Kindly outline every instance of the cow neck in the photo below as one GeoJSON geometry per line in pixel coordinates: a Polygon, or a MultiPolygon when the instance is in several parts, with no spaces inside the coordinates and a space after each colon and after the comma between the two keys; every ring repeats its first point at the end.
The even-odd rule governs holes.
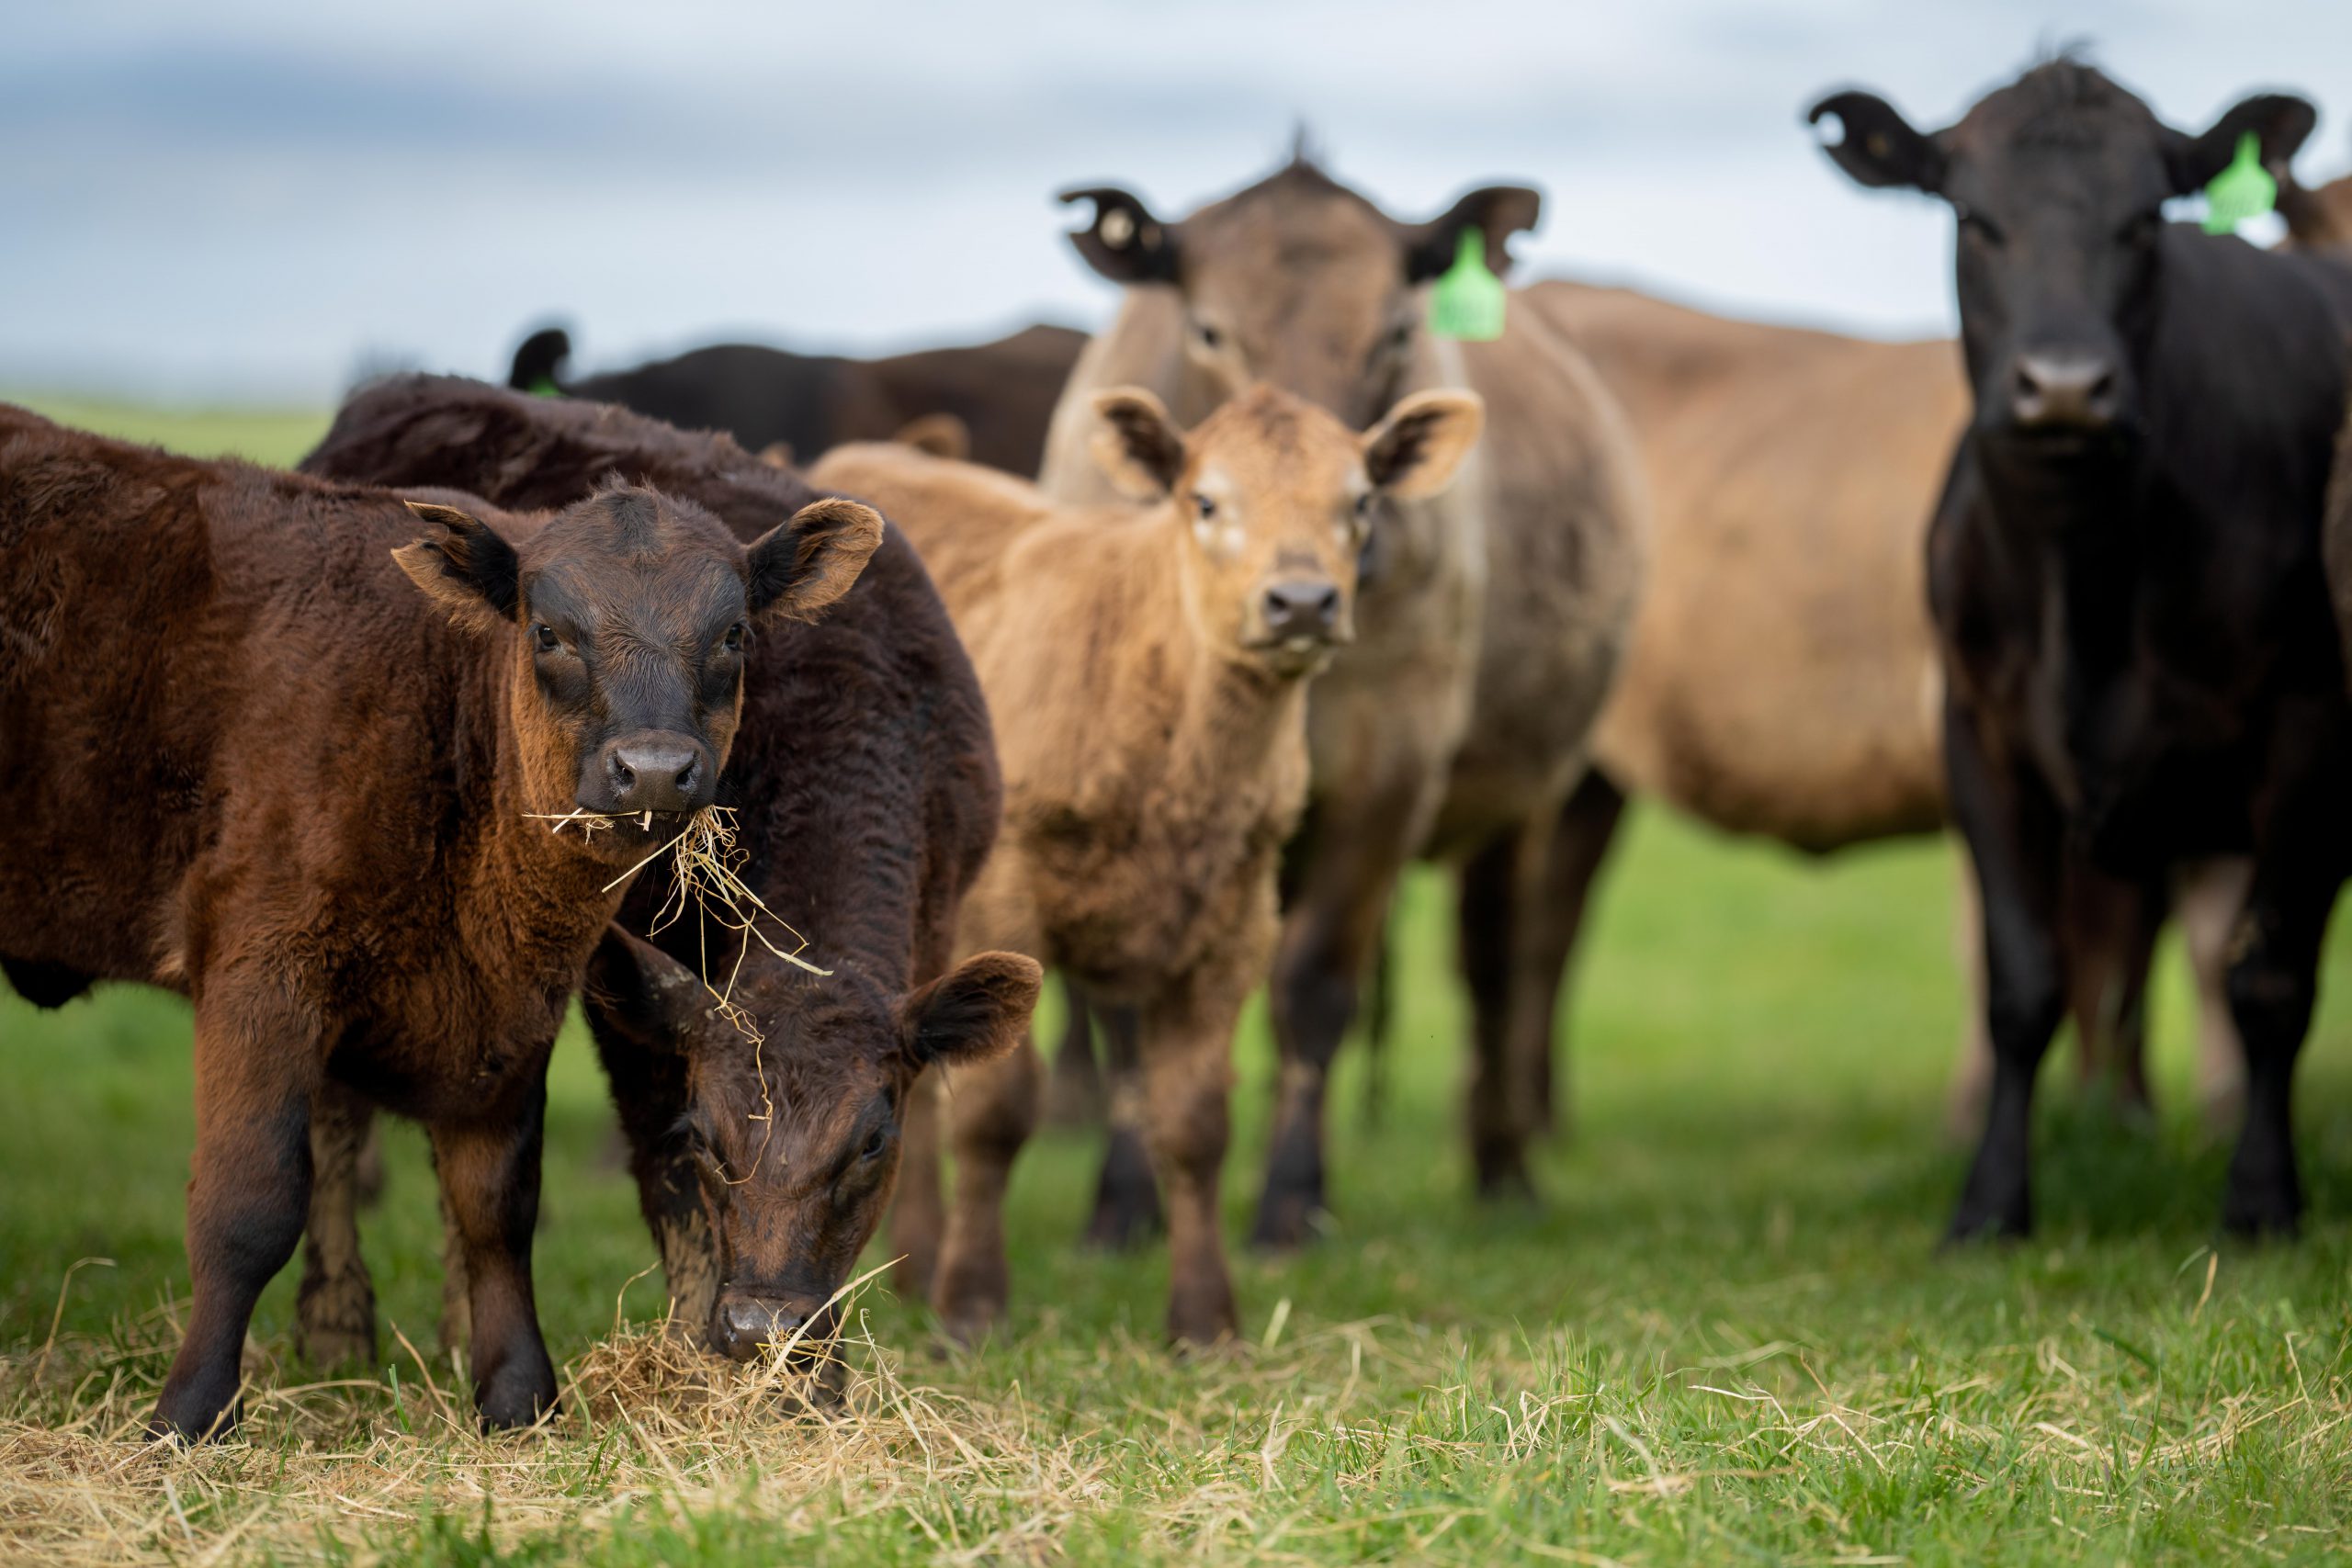
{"type": "Polygon", "coordinates": [[[622,878],[633,861],[589,852],[575,828],[555,832],[551,823],[530,815],[549,808],[534,801],[526,785],[513,708],[518,654],[512,639],[500,637],[491,657],[473,659],[456,715],[455,753],[487,763],[486,804],[465,798],[475,794],[461,778],[455,809],[466,823],[449,850],[451,877],[472,895],[458,900],[456,915],[469,955],[484,967],[497,953],[513,956],[527,972],[549,983],[571,985],[594,942],[616,913],[628,884],[622,878]]]}
{"type": "Polygon", "coordinates": [[[1149,533],[1151,548],[1161,556],[1144,578],[1160,602],[1147,608],[1147,624],[1164,627],[1169,667],[1182,671],[1182,683],[1170,683],[1176,709],[1170,715],[1170,777],[1199,787],[1203,794],[1186,793],[1185,798],[1222,799],[1235,778],[1252,775],[1286,745],[1305,746],[1304,700],[1306,679],[1285,678],[1214,646],[1198,631],[1203,620],[1195,596],[1197,582],[1182,521],[1165,512],[1149,533]]]}

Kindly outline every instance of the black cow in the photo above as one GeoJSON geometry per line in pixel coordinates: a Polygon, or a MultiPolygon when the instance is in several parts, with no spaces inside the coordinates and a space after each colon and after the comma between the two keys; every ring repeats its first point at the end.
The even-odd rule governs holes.
{"type": "Polygon", "coordinates": [[[2075,921],[2124,921],[2143,946],[2154,941],[2170,869],[2193,857],[2251,853],[2256,865],[2228,975],[2228,1000],[2247,1056],[2246,1121],[2229,1176],[2223,1222],[2236,1232],[2291,1232],[2302,1207],[2290,1134],[2290,1073],[2312,1012],[2324,925],[2352,859],[2344,806],[2352,779],[2352,729],[2321,565],[2319,531],[2332,438],[2345,408],[2352,314],[2352,272],[2312,257],[2272,254],[2163,219],[2165,202],[2206,186],[2251,135],[2276,175],[2314,124],[2309,103],[2277,95],[2247,98],[2198,136],[2168,129],[2137,98],[2086,64],[2060,58],[1984,98],[1953,128],[1923,135],[1877,96],[1843,91],[1810,111],[1843,122],[1830,156],[1858,182],[1940,195],[1958,214],[1956,280],[1975,416],[1959,444],[1929,539],[1929,592],[1947,675],[1945,741],[1951,803],[1984,893],[1988,1023],[1998,1063],[1984,1136],[1951,1228],[1954,1237],[2029,1232],[2029,1111],[2036,1069],[2063,1010],[2075,921]]]}
{"type": "Polygon", "coordinates": [[[903,438],[1028,478],[1039,471],[1050,415],[1087,336],[1065,327],[1038,324],[987,344],[925,350],[869,360],[797,354],[760,345],[718,344],[635,367],[569,380],[561,375],[571,348],[566,333],[551,327],[533,333],[517,348],[508,383],[517,389],[566,394],[621,405],[685,429],[724,430],[753,452],[780,446],[803,463],[847,441],[903,438]]]}

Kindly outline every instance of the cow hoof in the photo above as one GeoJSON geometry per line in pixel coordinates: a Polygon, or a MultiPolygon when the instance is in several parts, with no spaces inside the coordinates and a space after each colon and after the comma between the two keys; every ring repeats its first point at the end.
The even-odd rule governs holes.
{"type": "Polygon", "coordinates": [[[2278,1193],[2245,1194],[2232,1192],[2224,1201],[2222,1226],[2229,1235],[2247,1241],[2292,1241],[2299,1235],[2301,1202],[2292,1195],[2278,1193]]]}
{"type": "Polygon", "coordinates": [[[1252,1248],[1268,1254],[1299,1250],[1318,1237],[1320,1227],[1318,1222],[1328,1213],[1320,1202],[1310,1199],[1269,1194],[1262,1204],[1250,1239],[1252,1248]]]}
{"type": "Polygon", "coordinates": [[[1978,1244],[2023,1241],[2030,1235],[2032,1227],[2030,1214],[2021,1208],[2000,1210],[1982,1209],[1964,1203],[1955,1214],[1944,1237],[1943,1248],[1949,1250],[1978,1244]]]}
{"type": "Polygon", "coordinates": [[[540,1376],[532,1369],[502,1369],[478,1394],[477,1405],[483,1434],[530,1427],[559,1410],[558,1392],[550,1367],[540,1376]]]}
{"type": "Polygon", "coordinates": [[[375,1364],[379,1359],[378,1344],[372,1328],[342,1327],[297,1328],[297,1351],[309,1365],[321,1369],[375,1364]]]}

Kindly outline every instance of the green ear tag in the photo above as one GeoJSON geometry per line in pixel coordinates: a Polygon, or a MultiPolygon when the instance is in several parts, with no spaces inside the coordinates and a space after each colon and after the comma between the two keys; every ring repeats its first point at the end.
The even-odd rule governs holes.
{"type": "Polygon", "coordinates": [[[1506,294],[1505,287],[1485,263],[1486,242],[1482,230],[1466,227],[1458,237],[1456,261],[1433,285],[1430,302],[1430,328],[1437,336],[1473,341],[1493,341],[1503,334],[1506,294]]]}
{"type": "Polygon", "coordinates": [[[551,378],[541,377],[529,387],[528,391],[531,396],[551,398],[558,398],[563,395],[559,386],[551,378]]]}
{"type": "Polygon", "coordinates": [[[2278,183],[2261,163],[2259,137],[2251,131],[2242,135],[2233,162],[2205,187],[2209,209],[2202,226],[2209,234],[2233,234],[2239,224],[2274,210],[2278,183]]]}

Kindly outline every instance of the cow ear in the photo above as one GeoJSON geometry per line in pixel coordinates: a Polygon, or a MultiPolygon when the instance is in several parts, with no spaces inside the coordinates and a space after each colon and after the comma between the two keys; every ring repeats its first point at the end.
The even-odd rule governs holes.
{"type": "Polygon", "coordinates": [[[1140,501],[1155,501],[1168,496],[1182,475],[1185,461],[1184,437],[1159,399],[1144,388],[1127,387],[1099,391],[1091,400],[1097,422],[1091,443],[1092,454],[1104,473],[1120,491],[1140,501]]]}
{"type": "Polygon", "coordinates": [[[883,539],[884,526],[880,514],[864,503],[842,499],[824,499],[808,504],[752,545],[747,553],[747,606],[753,618],[811,621],[849,591],[883,539]]]}
{"type": "Polygon", "coordinates": [[[2284,179],[2292,158],[2316,126],[2317,110],[2308,100],[2292,95],[2268,94],[2248,97],[2230,108],[2207,131],[2194,137],[2174,132],[2166,145],[2166,160],[2176,193],[2185,195],[2201,190],[2234,161],[2242,139],[2250,134],[2256,137],[2261,163],[2274,179],[2284,179]]]}
{"type": "Polygon", "coordinates": [[[1042,986],[1042,971],[1035,960],[1008,952],[981,953],[910,995],[901,1006],[901,1028],[908,1056],[917,1068],[936,1064],[973,1065],[1003,1055],[1026,1037],[1042,986]]]}
{"type": "Polygon", "coordinates": [[[935,412],[921,415],[899,427],[890,438],[893,443],[909,446],[931,456],[956,461],[969,461],[972,444],[970,429],[964,420],[952,412],[935,412]]]}
{"type": "Polygon", "coordinates": [[[1510,267],[1508,241],[1517,231],[1534,230],[1541,217],[1542,194],[1532,187],[1497,185],[1465,193],[1444,215],[1423,224],[1397,225],[1408,283],[1417,285],[1438,277],[1456,263],[1463,231],[1474,229],[1483,233],[1487,268],[1499,277],[1510,267]]]}
{"type": "Polygon", "coordinates": [[[410,501],[404,504],[431,529],[424,537],[391,552],[401,570],[458,624],[476,630],[489,631],[512,623],[519,601],[519,559],[512,546],[479,519],[452,506],[410,501]]]}
{"type": "Polygon", "coordinates": [[[1484,403],[1476,394],[1462,390],[1432,389],[1402,399],[1383,421],[1362,437],[1365,470],[1374,487],[1402,500],[1424,499],[1441,492],[1452,482],[1483,430],[1484,403]]]}
{"type": "Polygon", "coordinates": [[[1106,279],[1124,285],[1152,283],[1171,284],[1178,280],[1181,250],[1179,226],[1158,220],[1139,198],[1117,187],[1074,188],[1058,193],[1057,199],[1067,205],[1090,200],[1095,208],[1091,223],[1069,234],[1072,244],[1091,266],[1106,279]]]}
{"type": "Polygon", "coordinates": [[[715,998],[702,981],[681,963],[616,925],[609,925],[589,961],[582,982],[582,998],[595,1027],[641,1048],[662,1053],[687,1053],[713,1026],[715,998]]]}
{"type": "Polygon", "coordinates": [[[1934,139],[1915,130],[1895,108],[1876,94],[1847,90],[1822,98],[1807,111],[1807,123],[1817,126],[1825,118],[1835,117],[1839,124],[1839,140],[1822,144],[1828,156],[1856,182],[1873,188],[1911,188],[1932,194],[1939,193],[1947,169],[1944,152],[1934,139]]]}

